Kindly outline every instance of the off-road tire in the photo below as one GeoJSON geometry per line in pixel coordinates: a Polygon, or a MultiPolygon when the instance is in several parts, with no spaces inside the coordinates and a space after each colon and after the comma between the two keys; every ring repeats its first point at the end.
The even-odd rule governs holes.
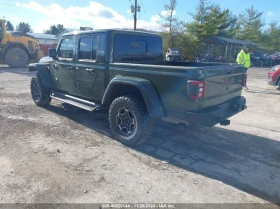
{"type": "Polygon", "coordinates": [[[32,77],[30,85],[31,95],[34,102],[37,106],[46,106],[50,104],[51,100],[50,93],[51,93],[49,89],[45,87],[44,87],[42,83],[38,77],[39,76],[35,76],[33,77],[32,77]],[[38,97],[37,93],[41,94],[38,97]]]}
{"type": "Polygon", "coordinates": [[[23,49],[19,48],[10,48],[5,55],[5,61],[9,66],[14,68],[17,67],[24,67],[29,63],[29,59],[28,55],[23,49]],[[16,59],[17,58],[19,59],[16,59]]]}
{"type": "Polygon", "coordinates": [[[128,146],[133,146],[138,145],[142,143],[147,140],[150,135],[152,131],[153,126],[155,122],[155,118],[151,117],[149,114],[145,104],[143,100],[136,97],[137,96],[130,95],[128,96],[122,96],[117,98],[111,103],[109,111],[109,119],[110,127],[115,139],[128,146]],[[132,135],[127,136],[123,134],[119,127],[117,123],[117,118],[119,111],[123,108],[128,109],[132,113],[134,118],[136,122],[135,129],[132,135]]]}

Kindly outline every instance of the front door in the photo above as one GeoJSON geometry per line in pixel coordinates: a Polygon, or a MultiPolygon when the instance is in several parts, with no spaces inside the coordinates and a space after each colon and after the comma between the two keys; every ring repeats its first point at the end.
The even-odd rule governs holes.
{"type": "Polygon", "coordinates": [[[105,68],[104,61],[104,50],[105,34],[99,33],[94,33],[92,34],[84,34],[79,37],[78,44],[78,49],[75,76],[75,94],[79,96],[86,97],[93,100],[100,101],[100,94],[104,93],[105,68]]]}
{"type": "Polygon", "coordinates": [[[67,37],[63,37],[59,45],[57,52],[57,60],[55,60],[51,66],[51,71],[55,80],[55,86],[57,90],[62,91],[66,93],[70,93],[74,92],[75,87],[74,82],[75,67],[73,63],[74,47],[74,42],[75,44],[74,37],[72,36],[65,36],[67,37]]]}

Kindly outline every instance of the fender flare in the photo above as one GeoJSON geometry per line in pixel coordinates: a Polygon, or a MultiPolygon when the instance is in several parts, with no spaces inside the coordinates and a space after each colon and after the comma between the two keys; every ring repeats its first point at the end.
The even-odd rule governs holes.
{"type": "Polygon", "coordinates": [[[145,79],[138,78],[132,77],[116,77],[112,79],[107,87],[102,100],[102,104],[107,105],[109,105],[110,99],[115,90],[118,85],[128,85],[136,87],[141,93],[144,99],[144,101],[146,105],[150,116],[160,118],[164,118],[165,116],[164,110],[158,94],[153,84],[149,81],[145,79]]]}
{"type": "Polygon", "coordinates": [[[50,66],[45,64],[40,64],[36,63],[38,64],[30,64],[29,67],[29,72],[36,71],[37,71],[37,75],[40,80],[42,83],[44,87],[48,88],[53,89],[54,87],[52,80],[52,76],[50,72],[50,66]]]}

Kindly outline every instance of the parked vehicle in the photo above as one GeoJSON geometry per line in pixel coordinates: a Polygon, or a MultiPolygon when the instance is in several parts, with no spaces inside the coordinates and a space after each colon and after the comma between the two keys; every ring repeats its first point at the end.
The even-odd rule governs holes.
{"type": "Polygon", "coordinates": [[[251,66],[260,67],[271,67],[275,65],[276,65],[276,63],[274,59],[272,59],[272,55],[267,54],[269,53],[257,52],[259,51],[251,53],[250,52],[251,58],[251,66]]]}
{"type": "Polygon", "coordinates": [[[181,60],[181,56],[180,52],[178,48],[168,48],[166,51],[166,60],[169,61],[183,61],[181,60]]]}
{"type": "Polygon", "coordinates": [[[272,67],[272,66],[276,65],[275,62],[268,53],[264,53],[260,55],[261,61],[261,66],[259,67],[264,67],[264,66],[268,67],[272,67]]]}
{"type": "Polygon", "coordinates": [[[10,33],[6,32],[5,20],[1,19],[0,20],[0,61],[3,60],[11,67],[24,67],[29,64],[30,60],[33,60],[38,61],[43,55],[42,51],[40,51],[39,42],[38,40],[37,40],[33,37],[26,34],[22,34],[21,32],[14,32],[10,33]]]}
{"type": "Polygon", "coordinates": [[[272,59],[274,63],[272,64],[276,65],[279,65],[280,63],[280,53],[279,52],[275,52],[272,56],[271,54],[271,59],[272,59]]]}
{"type": "Polygon", "coordinates": [[[269,84],[274,86],[278,86],[278,89],[280,89],[280,65],[278,65],[273,67],[272,67],[270,71],[268,73],[268,82],[269,84]]]}
{"type": "Polygon", "coordinates": [[[172,62],[163,60],[162,41],[161,35],[137,31],[115,30],[98,30],[64,34],[57,49],[49,49],[49,56],[52,60],[34,64],[29,67],[29,71],[37,71],[37,75],[31,79],[31,95],[36,105],[41,106],[49,105],[52,99],[56,99],[62,102],[70,104],[89,111],[94,111],[100,109],[108,110],[110,127],[116,139],[125,144],[132,145],[138,144],[146,140],[152,129],[154,121],[161,119],[172,123],[189,125],[194,124],[211,127],[218,123],[225,126],[230,124],[228,118],[246,109],[246,99],[241,96],[242,86],[246,79],[243,66],[214,63],[172,62]]]}
{"type": "Polygon", "coordinates": [[[261,61],[260,54],[254,53],[250,53],[251,65],[253,67],[260,67],[262,65],[261,61]]]}

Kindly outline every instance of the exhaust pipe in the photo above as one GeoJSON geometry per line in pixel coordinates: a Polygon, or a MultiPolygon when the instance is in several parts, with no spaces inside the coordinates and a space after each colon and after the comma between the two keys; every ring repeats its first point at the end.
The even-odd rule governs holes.
{"type": "Polygon", "coordinates": [[[230,120],[225,120],[223,121],[222,122],[221,120],[220,125],[225,126],[231,125],[230,124],[230,120]]]}

